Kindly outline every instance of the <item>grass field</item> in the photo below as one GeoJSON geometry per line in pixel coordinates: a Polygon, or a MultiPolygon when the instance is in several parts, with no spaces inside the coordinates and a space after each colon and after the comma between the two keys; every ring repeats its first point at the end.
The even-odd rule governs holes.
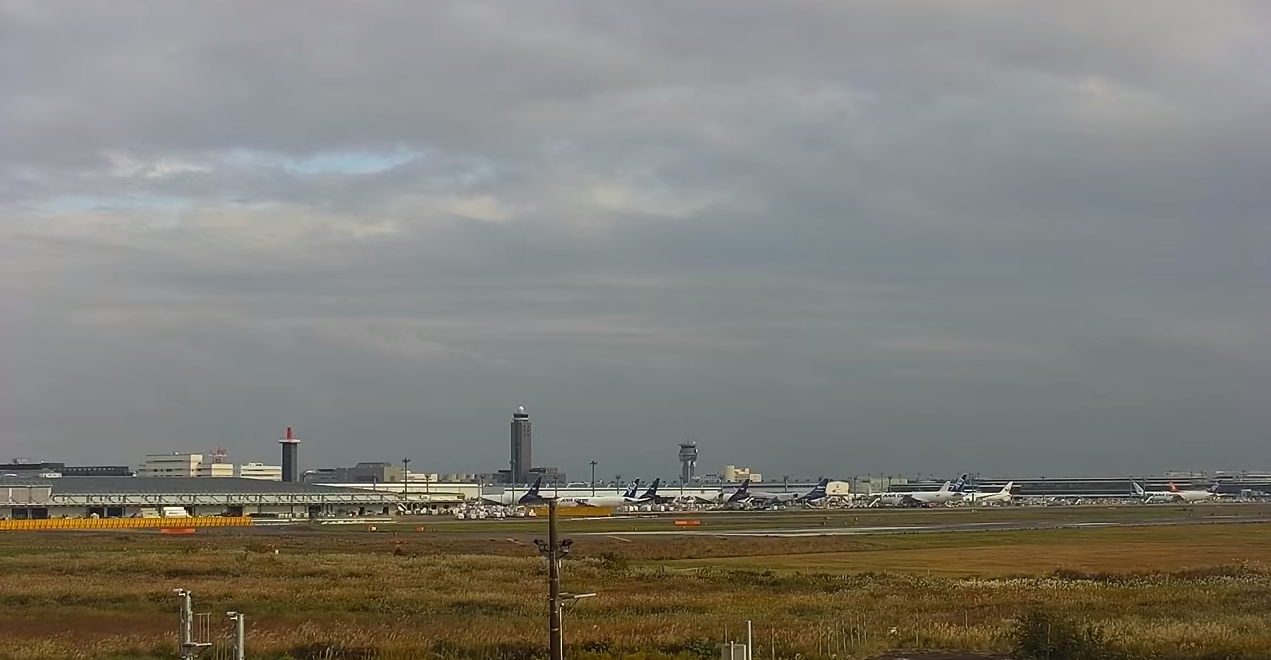
{"type": "MultiPolygon", "coordinates": [[[[1000,651],[1010,644],[1004,635],[1018,616],[1036,606],[1098,625],[1134,656],[1170,658],[1266,657],[1271,638],[1271,524],[1212,525],[800,538],[622,537],[618,535],[578,537],[563,570],[565,590],[599,592],[567,614],[566,631],[573,659],[716,657],[713,644],[737,633],[752,618],[761,645],[755,657],[862,658],[894,647],[1000,651]]],[[[8,533],[0,539],[0,660],[172,657],[175,650],[175,587],[193,589],[200,611],[249,613],[251,658],[538,658],[543,654],[545,566],[530,543],[504,531],[397,533],[274,531],[264,534],[227,530],[183,538],[144,533],[8,533]]]]}
{"type": "Polygon", "coordinates": [[[978,532],[870,537],[843,551],[790,552],[727,557],[668,560],[661,564],[674,569],[709,567],[832,573],[877,572],[896,572],[957,577],[1005,577],[1042,574],[1062,570],[1085,572],[1183,571],[1225,566],[1244,566],[1258,570],[1271,569],[1271,525],[1225,525],[1036,530],[1024,532],[978,532]]]}

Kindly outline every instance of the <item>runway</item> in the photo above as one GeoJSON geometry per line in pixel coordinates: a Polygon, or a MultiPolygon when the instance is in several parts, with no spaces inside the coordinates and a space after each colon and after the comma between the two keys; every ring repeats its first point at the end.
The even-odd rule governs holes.
{"type": "Polygon", "coordinates": [[[804,537],[872,535],[923,533],[947,533],[985,531],[1012,531],[1058,529],[1079,529],[1121,527],[1173,526],[1212,524],[1267,523],[1271,521],[1264,517],[1250,516],[1215,517],[1151,520],[1086,522],[1005,521],[999,522],[945,523],[883,526],[834,527],[726,530],[712,531],[700,528],[688,529],[650,530],[619,532],[574,532],[572,536],[604,536],[613,537],[658,536],[749,537],[797,538],[804,537]]]}

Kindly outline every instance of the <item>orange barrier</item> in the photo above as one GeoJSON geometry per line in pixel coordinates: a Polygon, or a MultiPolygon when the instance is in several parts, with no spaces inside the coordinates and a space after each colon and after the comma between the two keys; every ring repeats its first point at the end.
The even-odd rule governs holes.
{"type": "Polygon", "coordinates": [[[701,520],[692,520],[681,519],[673,521],[676,526],[697,526],[701,525],[701,520]]]}
{"type": "Polygon", "coordinates": [[[250,526],[253,522],[251,517],[200,517],[178,518],[96,518],[12,520],[0,520],[0,530],[65,530],[88,529],[145,529],[220,527],[233,527],[250,526]]]}

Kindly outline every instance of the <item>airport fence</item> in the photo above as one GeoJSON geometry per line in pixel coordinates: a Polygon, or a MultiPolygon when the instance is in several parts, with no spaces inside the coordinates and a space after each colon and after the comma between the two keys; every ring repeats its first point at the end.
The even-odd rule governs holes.
{"type": "Polygon", "coordinates": [[[146,529],[226,527],[239,527],[253,525],[253,519],[245,516],[235,517],[208,516],[203,517],[169,518],[108,518],[0,520],[0,531],[62,530],[123,529],[146,529]]]}

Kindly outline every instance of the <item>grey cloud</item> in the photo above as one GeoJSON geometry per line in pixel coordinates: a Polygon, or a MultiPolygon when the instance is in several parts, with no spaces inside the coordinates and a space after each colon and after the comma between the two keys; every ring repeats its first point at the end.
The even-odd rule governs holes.
{"type": "Polygon", "coordinates": [[[3,449],[36,456],[135,461],[143,451],[228,447],[236,460],[269,458],[278,427],[298,426],[310,465],[407,456],[442,472],[503,467],[507,414],[519,402],[534,411],[542,460],[578,471],[593,457],[611,472],[672,475],[672,445],[687,435],[701,441],[707,464],[751,463],[769,473],[955,472],[1139,471],[1181,466],[1226,467],[1258,460],[1268,425],[1252,395],[1271,381],[1271,313],[1265,301],[1268,140],[1261,126],[1271,103],[1267,80],[1250,58],[1266,57],[1266,10],[1256,3],[1061,3],[1041,11],[1008,3],[727,3],[511,3],[202,5],[6,3],[0,10],[0,210],[0,348],[4,348],[3,449]],[[283,157],[401,148],[420,152],[417,160],[377,173],[303,175],[226,156],[252,152],[283,157]],[[59,208],[74,197],[105,200],[101,209],[59,208]]]}

